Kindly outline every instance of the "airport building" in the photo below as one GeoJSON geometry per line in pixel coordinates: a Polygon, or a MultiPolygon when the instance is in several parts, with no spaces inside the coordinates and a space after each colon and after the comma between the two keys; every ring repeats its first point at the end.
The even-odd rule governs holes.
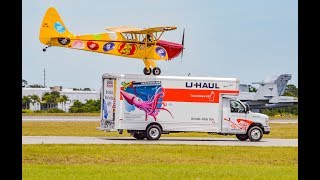
{"type": "MultiPolygon", "coordinates": [[[[98,91],[82,91],[70,89],[62,88],[62,86],[53,86],[55,87],[45,88],[22,88],[22,96],[37,95],[41,99],[44,93],[49,92],[56,91],[60,93],[60,95],[65,95],[67,96],[69,100],[65,103],[58,103],[55,107],[65,111],[68,112],[70,107],[73,105],[74,101],[78,100],[83,103],[90,99],[97,100],[101,99],[100,98],[100,92],[98,91]]],[[[47,105],[42,103],[36,102],[33,104],[31,103],[29,104],[30,110],[45,110],[47,109],[47,105]]]]}

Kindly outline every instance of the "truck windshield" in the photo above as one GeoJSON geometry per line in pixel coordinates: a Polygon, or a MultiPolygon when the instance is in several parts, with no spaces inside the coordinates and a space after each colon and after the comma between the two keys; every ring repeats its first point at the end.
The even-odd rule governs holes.
{"type": "Polygon", "coordinates": [[[230,108],[232,113],[245,113],[245,107],[238,101],[234,100],[230,100],[230,108]]]}

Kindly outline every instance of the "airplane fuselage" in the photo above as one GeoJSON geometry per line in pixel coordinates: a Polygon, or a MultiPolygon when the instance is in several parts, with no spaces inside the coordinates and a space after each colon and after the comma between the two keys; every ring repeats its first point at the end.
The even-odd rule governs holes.
{"type": "Polygon", "coordinates": [[[85,35],[80,36],[51,38],[46,44],[48,45],[61,47],[87,51],[126,57],[131,58],[145,59],[160,60],[169,60],[178,56],[181,52],[184,47],[180,44],[175,43],[161,40],[147,43],[142,41],[128,40],[123,37],[121,33],[103,33],[99,34],[85,35]]]}

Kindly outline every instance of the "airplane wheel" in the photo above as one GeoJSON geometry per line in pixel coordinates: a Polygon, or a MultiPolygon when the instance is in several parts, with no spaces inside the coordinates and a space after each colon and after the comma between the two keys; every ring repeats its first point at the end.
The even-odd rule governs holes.
{"type": "Polygon", "coordinates": [[[156,75],[160,75],[161,73],[161,69],[159,67],[155,67],[153,70],[153,74],[156,75]]]}
{"type": "Polygon", "coordinates": [[[146,67],[145,67],[143,71],[145,75],[150,75],[152,70],[151,67],[148,71],[146,67]]]}

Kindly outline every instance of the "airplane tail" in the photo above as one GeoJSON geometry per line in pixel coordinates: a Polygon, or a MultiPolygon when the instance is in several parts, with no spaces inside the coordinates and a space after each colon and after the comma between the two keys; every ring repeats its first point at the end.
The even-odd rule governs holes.
{"type": "Polygon", "coordinates": [[[40,42],[46,45],[50,45],[51,38],[58,37],[68,37],[70,38],[74,36],[71,32],[69,32],[60,16],[59,15],[56,9],[52,7],[48,8],[45,14],[41,25],[40,30],[39,38],[40,42]]]}
{"type": "Polygon", "coordinates": [[[270,77],[272,78],[268,78],[263,82],[256,82],[252,84],[260,84],[260,86],[257,91],[255,95],[255,99],[262,99],[269,98],[269,99],[276,96],[281,96],[283,95],[288,82],[291,78],[292,75],[290,74],[281,74],[281,75],[270,77]]]}
{"type": "Polygon", "coordinates": [[[291,78],[292,75],[290,74],[282,74],[278,76],[276,76],[272,79],[271,79],[270,83],[273,83],[277,85],[277,87],[278,95],[281,96],[284,94],[285,89],[288,82],[291,78]]]}

